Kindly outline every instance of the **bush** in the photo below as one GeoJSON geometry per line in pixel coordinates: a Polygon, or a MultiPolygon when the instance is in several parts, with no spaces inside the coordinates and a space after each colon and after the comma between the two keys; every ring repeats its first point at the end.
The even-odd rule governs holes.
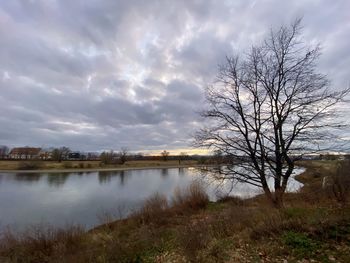
{"type": "Polygon", "coordinates": [[[155,193],[155,194],[148,198],[145,202],[143,206],[140,210],[140,211],[136,213],[136,217],[140,218],[143,224],[144,223],[154,223],[159,224],[164,223],[165,217],[164,219],[165,211],[169,208],[168,203],[166,196],[162,195],[158,193],[155,193]]]}
{"type": "Polygon", "coordinates": [[[336,200],[340,203],[344,203],[343,204],[347,202],[350,191],[350,161],[348,160],[339,163],[337,168],[335,172],[332,176],[332,191],[336,200]]]}
{"type": "Polygon", "coordinates": [[[41,163],[38,161],[27,161],[23,162],[20,162],[18,165],[18,169],[21,170],[33,170],[40,169],[41,167],[41,163]]]}
{"type": "Polygon", "coordinates": [[[48,262],[50,258],[50,263],[53,259],[58,262],[62,259],[63,255],[75,252],[77,251],[82,242],[84,232],[82,228],[73,226],[66,229],[55,229],[51,227],[33,226],[21,235],[16,235],[9,230],[2,234],[2,238],[0,240],[0,258],[3,258],[7,262],[48,262]]]}
{"type": "Polygon", "coordinates": [[[79,163],[79,168],[84,168],[84,163],[79,163]]]}
{"type": "Polygon", "coordinates": [[[191,183],[191,184],[187,189],[183,190],[182,190],[178,188],[175,190],[173,200],[172,198],[172,203],[174,207],[185,209],[187,208],[190,209],[200,209],[204,208],[208,205],[209,201],[209,198],[203,186],[200,182],[195,181],[191,183]]]}

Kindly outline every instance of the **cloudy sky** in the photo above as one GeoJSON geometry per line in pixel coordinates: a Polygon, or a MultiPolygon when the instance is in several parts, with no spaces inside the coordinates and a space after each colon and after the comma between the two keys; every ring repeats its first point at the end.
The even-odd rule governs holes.
{"type": "Polygon", "coordinates": [[[127,148],[133,151],[153,151],[166,150],[188,151],[191,135],[202,123],[196,112],[202,106],[204,86],[213,81],[217,71],[217,65],[221,63],[226,55],[241,52],[260,41],[271,27],[275,28],[283,24],[288,24],[297,17],[303,16],[304,34],[307,41],[311,43],[321,42],[323,54],[319,64],[320,70],[328,75],[335,89],[346,87],[349,83],[350,55],[350,0],[311,0],[307,1],[255,0],[206,0],[147,1],[139,0],[76,0],[0,0],[0,144],[11,146],[60,146],[65,145],[77,150],[95,150],[127,148]]]}

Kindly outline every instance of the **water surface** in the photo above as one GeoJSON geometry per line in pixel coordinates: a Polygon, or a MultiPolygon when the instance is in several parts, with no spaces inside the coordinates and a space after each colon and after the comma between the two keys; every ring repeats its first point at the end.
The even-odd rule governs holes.
{"type": "MultiPolygon", "coordinates": [[[[80,224],[89,228],[101,223],[106,213],[118,217],[124,217],[134,210],[140,207],[145,199],[156,192],[164,194],[170,199],[176,187],[185,188],[194,180],[201,180],[205,185],[210,199],[215,201],[218,195],[224,195],[232,186],[227,182],[219,186],[215,184],[207,184],[209,179],[203,177],[197,169],[191,168],[171,168],[167,169],[151,169],[105,172],[107,171],[74,173],[40,173],[36,174],[16,173],[0,173],[0,228],[9,225],[15,229],[22,229],[26,226],[42,223],[57,226],[64,226],[68,224],[80,224]]],[[[260,193],[260,189],[240,184],[235,185],[231,194],[246,197],[260,193]]],[[[291,178],[289,190],[294,191],[300,188],[301,184],[291,178]]]]}

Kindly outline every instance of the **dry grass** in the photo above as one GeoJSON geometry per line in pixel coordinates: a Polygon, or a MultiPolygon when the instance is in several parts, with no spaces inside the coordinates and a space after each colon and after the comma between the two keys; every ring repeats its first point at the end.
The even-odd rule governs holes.
{"type": "Polygon", "coordinates": [[[192,210],[205,208],[209,202],[209,198],[206,192],[204,187],[200,182],[196,181],[193,181],[187,189],[183,190],[178,188],[175,190],[174,195],[172,201],[172,205],[178,209],[192,209],[192,210]]]}
{"type": "Polygon", "coordinates": [[[183,214],[200,209],[204,209],[209,203],[209,198],[202,184],[194,180],[186,189],[181,189],[177,188],[174,193],[171,204],[169,204],[167,197],[164,195],[157,193],[154,194],[145,200],[143,207],[138,211],[131,216],[137,218],[142,222],[146,224],[151,223],[158,225],[164,224],[168,222],[170,215],[183,214]]]}
{"type": "Polygon", "coordinates": [[[10,262],[59,262],[65,258],[68,258],[81,249],[84,239],[84,232],[82,228],[73,226],[63,229],[59,229],[47,226],[36,226],[28,229],[21,234],[15,234],[9,230],[5,231],[2,235],[0,241],[0,257],[6,258],[10,262]]]}
{"type": "Polygon", "coordinates": [[[350,193],[350,160],[346,160],[348,161],[339,162],[336,169],[332,175],[331,175],[329,184],[327,186],[330,192],[330,187],[331,189],[335,199],[341,204],[343,205],[347,203],[349,199],[350,193]]]}
{"type": "Polygon", "coordinates": [[[169,207],[167,199],[165,195],[162,195],[158,193],[156,193],[150,197],[145,201],[143,206],[139,211],[134,214],[135,217],[140,219],[142,223],[146,224],[149,223],[161,224],[166,222],[166,215],[167,217],[169,211],[168,210],[169,207]]]}
{"type": "Polygon", "coordinates": [[[38,161],[21,161],[23,162],[19,162],[17,168],[19,170],[36,170],[41,168],[42,167],[42,163],[38,161]]]}
{"type": "MultiPolygon", "coordinates": [[[[14,160],[0,160],[0,170],[25,170],[25,167],[21,164],[28,163],[35,163],[37,167],[30,167],[26,170],[38,169],[49,170],[56,170],[65,169],[80,168],[78,169],[86,168],[90,169],[103,168],[123,168],[162,167],[174,167],[179,166],[179,162],[177,160],[161,161],[153,161],[149,160],[141,161],[128,161],[123,164],[108,164],[110,165],[103,164],[99,161],[64,161],[60,162],[52,161],[30,160],[25,161],[25,160],[20,161],[14,160]]],[[[198,161],[189,160],[181,161],[181,166],[185,166],[196,165],[198,161]]]]}

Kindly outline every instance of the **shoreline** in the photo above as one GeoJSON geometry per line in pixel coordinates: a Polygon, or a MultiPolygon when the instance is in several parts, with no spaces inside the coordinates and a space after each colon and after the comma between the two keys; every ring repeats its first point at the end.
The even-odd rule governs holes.
{"type": "Polygon", "coordinates": [[[0,170],[0,173],[54,173],[70,173],[79,172],[106,172],[121,171],[138,170],[142,170],[149,169],[147,170],[158,169],[163,169],[184,168],[199,167],[203,167],[214,166],[212,165],[190,164],[186,164],[182,165],[172,165],[166,166],[168,165],[150,166],[145,166],[135,167],[137,166],[131,167],[133,166],[127,167],[122,167],[100,168],[82,168],[60,169],[48,169],[26,170],[0,170]]]}

